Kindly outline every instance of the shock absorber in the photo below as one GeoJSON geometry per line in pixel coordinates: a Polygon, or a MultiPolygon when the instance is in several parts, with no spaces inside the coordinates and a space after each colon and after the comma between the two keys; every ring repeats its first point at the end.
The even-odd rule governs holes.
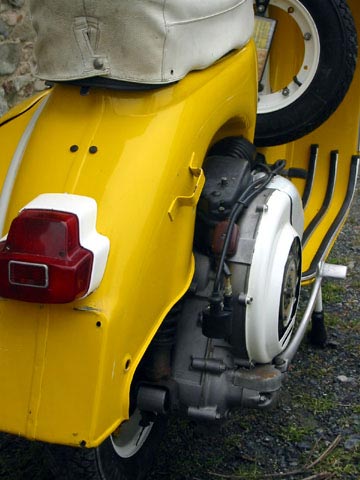
{"type": "Polygon", "coordinates": [[[171,352],[175,341],[178,318],[181,312],[182,306],[179,301],[170,311],[167,315],[152,341],[145,355],[143,362],[143,369],[145,376],[148,381],[155,382],[169,378],[171,374],[171,352]]]}

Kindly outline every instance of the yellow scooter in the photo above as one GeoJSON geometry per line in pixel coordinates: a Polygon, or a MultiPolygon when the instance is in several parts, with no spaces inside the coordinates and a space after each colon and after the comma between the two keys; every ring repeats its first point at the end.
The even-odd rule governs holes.
{"type": "Polygon", "coordinates": [[[217,11],[197,12],[198,35],[190,28],[195,18],[182,18],[181,2],[149,2],[147,7],[163,9],[148,16],[130,11],[145,2],[90,2],[85,12],[82,1],[65,15],[60,2],[32,1],[34,25],[38,33],[39,73],[51,87],[9,111],[0,121],[1,181],[0,225],[3,237],[0,244],[0,407],[0,430],[53,444],[52,454],[58,461],[59,476],[108,480],[115,478],[127,480],[145,478],[169,415],[182,415],[200,422],[223,422],[235,407],[268,408],[276,402],[285,375],[311,320],[311,341],[322,346],[326,341],[321,295],[323,277],[344,277],[346,268],[324,263],[346,217],[355,189],[359,156],[360,72],[357,62],[356,26],[360,28],[360,8],[356,0],[290,0],[224,1],[217,11]],[[142,61],[154,67],[159,35],[166,33],[166,45],[174,55],[164,60],[161,77],[145,81],[139,61],[129,77],[120,78],[117,62],[126,46],[116,43],[115,55],[102,49],[102,39],[107,44],[101,7],[108,12],[106,19],[124,18],[128,21],[108,36],[123,35],[130,53],[139,32],[135,19],[146,29],[150,52],[142,53],[142,61]],[[255,33],[260,63],[253,38],[244,38],[217,51],[218,40],[238,13],[252,31],[253,7],[257,15],[255,33]],[[186,70],[189,44],[179,43],[188,40],[196,52],[201,34],[213,46],[205,63],[195,62],[186,70]],[[302,319],[296,319],[301,283],[312,283],[312,292],[302,319]],[[65,66],[58,42],[74,41],[65,66]],[[160,16],[167,28],[158,29],[160,16]]]}

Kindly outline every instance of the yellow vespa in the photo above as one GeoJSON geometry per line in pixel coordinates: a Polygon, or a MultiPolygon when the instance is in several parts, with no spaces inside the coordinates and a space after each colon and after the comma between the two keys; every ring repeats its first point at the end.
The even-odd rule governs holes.
{"type": "Polygon", "coordinates": [[[355,189],[359,156],[360,71],[356,64],[360,6],[356,0],[230,0],[194,2],[190,0],[113,0],[97,1],[31,0],[39,77],[47,80],[49,88],[11,110],[0,121],[0,222],[2,234],[0,245],[0,430],[54,444],[53,455],[58,461],[59,475],[71,479],[145,479],[168,415],[182,415],[198,421],[221,422],[237,407],[268,408],[276,402],[285,374],[312,319],[311,340],[320,345],[327,342],[320,290],[323,277],[344,277],[345,269],[324,262],[346,218],[355,189]],[[312,292],[303,318],[296,319],[301,282],[312,283],[312,292]]]}

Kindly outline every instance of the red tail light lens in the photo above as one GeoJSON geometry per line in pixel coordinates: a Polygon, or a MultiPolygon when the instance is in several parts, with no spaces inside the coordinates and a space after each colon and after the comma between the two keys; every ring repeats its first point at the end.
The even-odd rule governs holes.
{"type": "Polygon", "coordinates": [[[81,246],[79,239],[79,223],[76,214],[49,210],[33,210],[29,209],[21,212],[18,217],[13,220],[9,233],[5,241],[0,242],[0,295],[4,297],[32,302],[47,303],[68,303],[86,294],[89,287],[91,277],[93,258],[93,253],[81,246]]]}

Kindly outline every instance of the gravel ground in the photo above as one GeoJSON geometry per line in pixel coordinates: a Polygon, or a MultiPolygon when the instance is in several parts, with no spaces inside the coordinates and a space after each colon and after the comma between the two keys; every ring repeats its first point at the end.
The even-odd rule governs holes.
{"type": "MultiPolygon", "coordinates": [[[[190,422],[174,419],[169,422],[169,429],[160,448],[158,459],[149,478],[153,480],[165,479],[171,480],[252,479],[262,480],[270,478],[297,479],[360,479],[360,415],[359,392],[360,374],[359,363],[360,341],[359,302],[360,270],[360,196],[358,191],[350,216],[332,252],[330,262],[348,264],[349,272],[346,281],[324,283],[325,312],[328,324],[329,344],[325,349],[315,349],[305,341],[296,357],[283,390],[278,407],[271,412],[243,411],[237,414],[220,430],[203,430],[190,422]]],[[[52,479],[41,444],[2,434],[0,438],[0,478],[11,480],[29,479],[48,480],[52,479]]]]}

